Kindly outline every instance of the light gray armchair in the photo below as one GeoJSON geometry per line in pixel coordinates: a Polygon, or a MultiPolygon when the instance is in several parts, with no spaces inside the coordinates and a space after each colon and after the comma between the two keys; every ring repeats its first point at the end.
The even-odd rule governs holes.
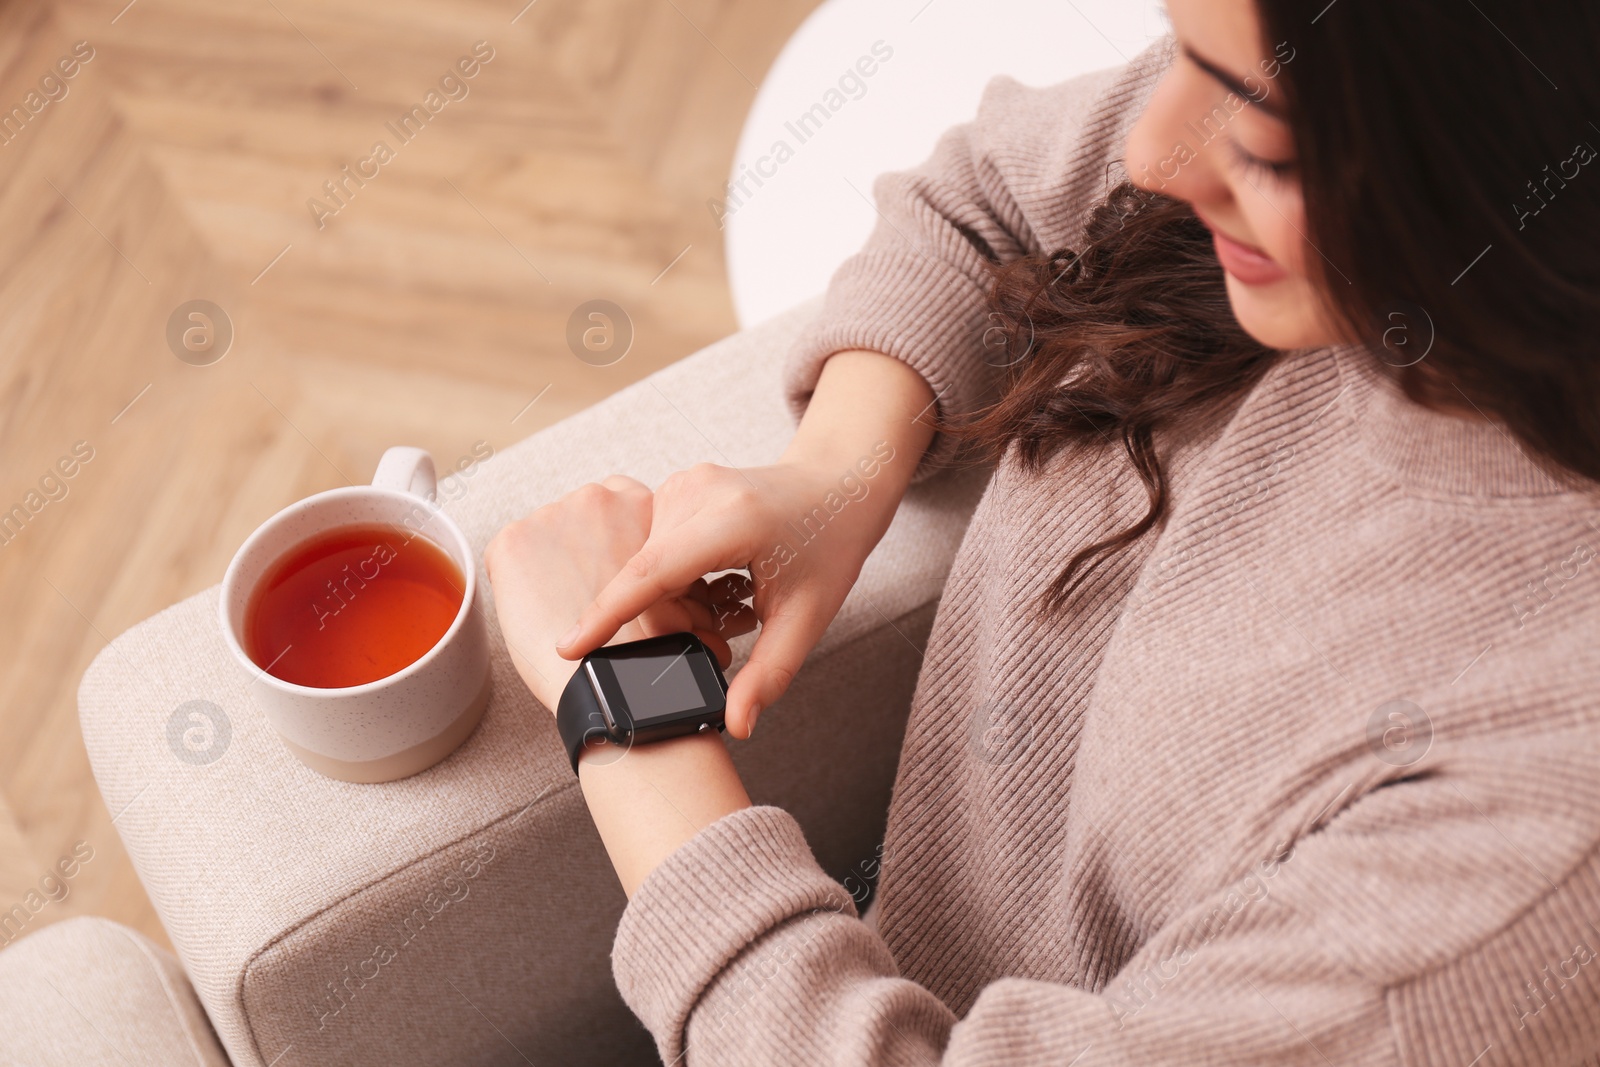
{"type": "MultiPolygon", "coordinates": [[[[128,630],[98,656],[80,686],[80,719],[97,781],[197,997],[234,1065],[508,1063],[616,1064],[657,1062],[653,1045],[613,988],[608,949],[625,901],[558,743],[551,716],[522,687],[496,634],[492,701],[481,727],[449,760],[408,780],[382,785],[353,785],[320,777],[293,760],[249,699],[245,680],[220,644],[213,587],[128,630]],[[226,717],[226,746],[201,760],[181,757],[168,738],[174,711],[194,700],[226,717]]],[[[913,488],[845,604],[784,699],[765,713],[755,739],[730,744],[753,798],[794,812],[825,869],[843,881],[869,869],[884,828],[888,798],[911,695],[943,582],[986,477],[972,471],[939,475],[913,488]]],[[[703,461],[745,466],[775,459],[793,430],[779,387],[782,358],[799,329],[820,310],[820,297],[703,350],[486,460],[448,508],[480,550],[499,526],[582,484],[621,471],[656,486],[669,472],[703,461]]],[[[735,670],[752,641],[735,642],[735,670]]]]}

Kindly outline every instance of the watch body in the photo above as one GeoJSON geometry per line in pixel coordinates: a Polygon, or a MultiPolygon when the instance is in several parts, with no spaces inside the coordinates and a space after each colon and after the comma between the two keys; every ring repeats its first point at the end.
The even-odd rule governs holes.
{"type": "Polygon", "coordinates": [[[579,756],[586,746],[608,744],[625,751],[630,746],[711,729],[723,730],[727,682],[713,652],[693,633],[682,632],[599,648],[584,657],[560,696],[556,716],[558,729],[576,774],[579,756]]]}

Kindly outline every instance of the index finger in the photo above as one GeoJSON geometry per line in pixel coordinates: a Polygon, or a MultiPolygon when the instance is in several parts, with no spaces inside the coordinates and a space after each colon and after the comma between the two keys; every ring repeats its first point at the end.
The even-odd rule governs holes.
{"type": "Polygon", "coordinates": [[[729,541],[728,524],[702,514],[661,535],[652,535],[585,609],[574,626],[556,644],[557,652],[566,659],[577,659],[610,640],[620,627],[660,600],[673,596],[709,572],[744,566],[749,553],[741,543],[729,541]]]}

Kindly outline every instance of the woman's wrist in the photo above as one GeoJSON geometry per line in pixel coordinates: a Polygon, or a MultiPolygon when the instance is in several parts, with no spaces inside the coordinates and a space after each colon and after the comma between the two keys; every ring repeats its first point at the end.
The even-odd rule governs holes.
{"type": "Polygon", "coordinates": [[[707,732],[640,745],[626,751],[620,758],[604,748],[584,752],[579,761],[579,781],[592,817],[626,894],[631,898],[648,875],[682,845],[711,823],[751,804],[720,733],[707,732]]]}

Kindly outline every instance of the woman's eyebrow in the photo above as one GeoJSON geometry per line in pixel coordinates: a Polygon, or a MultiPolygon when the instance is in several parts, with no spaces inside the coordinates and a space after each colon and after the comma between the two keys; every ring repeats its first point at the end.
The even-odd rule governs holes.
{"type": "Polygon", "coordinates": [[[1270,79],[1259,79],[1255,90],[1250,89],[1243,80],[1217,64],[1196,53],[1188,45],[1180,45],[1183,54],[1225,88],[1250,101],[1266,113],[1281,120],[1287,120],[1286,114],[1271,97],[1270,79]]]}

